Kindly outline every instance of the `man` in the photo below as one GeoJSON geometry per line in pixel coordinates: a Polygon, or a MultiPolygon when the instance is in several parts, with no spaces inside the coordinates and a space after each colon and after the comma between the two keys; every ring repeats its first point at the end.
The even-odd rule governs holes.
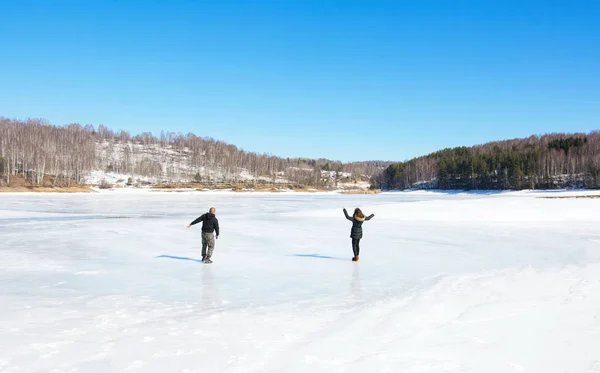
{"type": "Polygon", "coordinates": [[[209,212],[202,215],[190,223],[186,228],[190,228],[191,226],[196,224],[202,221],[202,261],[205,263],[212,263],[211,257],[213,253],[215,242],[215,237],[212,232],[216,233],[216,240],[219,236],[219,226],[218,221],[215,215],[216,211],[214,207],[209,208],[209,212]]]}

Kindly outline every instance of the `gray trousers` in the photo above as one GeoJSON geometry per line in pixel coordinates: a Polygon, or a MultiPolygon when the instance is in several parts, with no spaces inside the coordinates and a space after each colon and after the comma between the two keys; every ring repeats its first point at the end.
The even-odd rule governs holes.
{"type": "Polygon", "coordinates": [[[215,244],[215,237],[213,233],[203,232],[202,233],[202,257],[205,258],[210,259],[212,256],[215,244]],[[207,250],[208,247],[208,252],[207,250]]]}

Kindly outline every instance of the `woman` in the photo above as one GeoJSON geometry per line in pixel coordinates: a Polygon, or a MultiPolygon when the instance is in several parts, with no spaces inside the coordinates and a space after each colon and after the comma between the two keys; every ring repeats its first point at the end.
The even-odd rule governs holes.
{"type": "Polygon", "coordinates": [[[346,209],[344,207],[343,211],[347,219],[353,222],[350,236],[352,239],[352,245],[354,256],[351,261],[358,261],[360,248],[359,243],[362,236],[362,225],[365,220],[369,220],[376,215],[372,213],[370,216],[366,217],[360,209],[356,208],[352,217],[349,216],[346,209]]]}

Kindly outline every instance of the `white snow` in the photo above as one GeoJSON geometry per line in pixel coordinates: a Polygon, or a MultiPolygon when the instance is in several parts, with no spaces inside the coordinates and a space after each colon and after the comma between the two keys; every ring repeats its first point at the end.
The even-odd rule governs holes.
{"type": "Polygon", "coordinates": [[[0,193],[0,372],[32,372],[444,372],[600,372],[600,199],[545,199],[537,197],[592,194],[588,192],[561,192],[449,193],[421,191],[372,195],[343,195],[332,193],[270,193],[190,192],[173,193],[123,189],[90,194],[0,193]],[[211,206],[216,207],[222,231],[210,266],[200,263],[200,226],[184,227],[211,206]],[[360,263],[351,262],[350,227],[341,210],[344,206],[350,211],[357,206],[377,216],[364,224],[360,263]]]}
{"type": "MultiPolygon", "coordinates": [[[[193,162],[190,150],[186,148],[179,150],[170,145],[150,144],[144,144],[129,142],[119,142],[100,141],[95,143],[95,152],[96,156],[93,170],[84,174],[82,183],[89,185],[99,185],[103,182],[119,187],[125,186],[129,178],[135,186],[168,182],[193,182],[197,173],[203,182],[220,182],[261,181],[278,184],[292,183],[286,176],[286,172],[306,172],[312,174],[313,168],[288,167],[285,171],[279,171],[274,175],[254,175],[247,169],[240,167],[236,167],[230,170],[216,165],[198,165],[193,162]],[[134,168],[142,162],[147,165],[154,164],[160,169],[160,174],[152,176],[142,176],[134,168]]],[[[365,181],[355,183],[351,181],[352,173],[344,172],[326,171],[322,170],[320,175],[332,183],[338,178],[340,188],[365,189],[369,187],[369,183],[365,181]]],[[[364,180],[369,179],[369,175],[358,175],[364,180]]]]}
{"type": "Polygon", "coordinates": [[[112,142],[105,141],[96,143],[96,157],[94,170],[86,173],[83,182],[87,185],[100,185],[103,181],[118,187],[125,186],[130,177],[133,184],[155,184],[165,182],[192,182],[197,172],[201,175],[203,181],[265,181],[279,183],[289,183],[290,181],[284,178],[284,172],[278,173],[280,177],[264,176],[254,176],[246,169],[238,167],[233,172],[229,172],[222,167],[216,166],[209,167],[201,166],[193,167],[189,149],[185,148],[179,151],[168,145],[163,146],[150,144],[145,145],[131,142],[112,142]],[[130,167],[143,161],[159,165],[161,171],[159,176],[143,176],[126,167],[123,162],[128,158],[130,167]],[[106,171],[111,167],[113,171],[106,171]]]}

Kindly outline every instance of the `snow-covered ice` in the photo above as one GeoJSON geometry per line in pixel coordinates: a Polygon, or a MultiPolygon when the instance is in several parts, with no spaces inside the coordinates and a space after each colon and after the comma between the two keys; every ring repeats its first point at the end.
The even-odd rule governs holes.
{"type": "Polygon", "coordinates": [[[418,192],[353,195],[307,193],[241,194],[222,192],[169,193],[148,191],[105,191],[93,194],[0,194],[0,372],[30,372],[492,372],[600,372],[600,199],[543,199],[537,197],[588,194],[581,192],[438,193],[418,192]],[[214,205],[222,230],[211,265],[200,264],[200,228],[184,226],[214,205]],[[351,262],[350,226],[341,209],[358,207],[377,216],[364,224],[360,263],[351,262]]]}

